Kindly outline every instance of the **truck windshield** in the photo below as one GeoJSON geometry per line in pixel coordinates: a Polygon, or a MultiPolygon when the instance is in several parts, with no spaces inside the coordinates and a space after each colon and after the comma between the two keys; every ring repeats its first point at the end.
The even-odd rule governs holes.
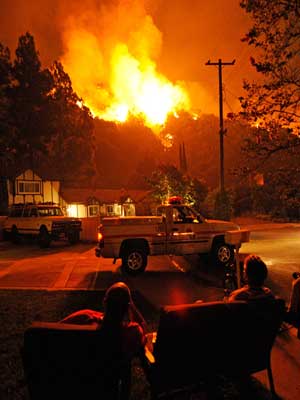
{"type": "Polygon", "coordinates": [[[62,211],[59,207],[43,207],[38,209],[38,213],[40,217],[55,216],[62,216],[64,215],[62,211]]]}
{"type": "Polygon", "coordinates": [[[173,209],[173,221],[178,223],[182,222],[183,223],[199,223],[201,220],[201,218],[198,218],[198,214],[192,209],[190,207],[184,206],[174,206],[173,209]]]}

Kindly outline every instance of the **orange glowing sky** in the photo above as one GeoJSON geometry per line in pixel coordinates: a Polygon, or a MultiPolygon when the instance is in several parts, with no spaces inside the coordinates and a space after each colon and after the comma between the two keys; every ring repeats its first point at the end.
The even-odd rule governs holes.
{"type": "Polygon", "coordinates": [[[34,35],[43,65],[47,66],[56,59],[61,60],[73,83],[73,87],[95,114],[106,119],[120,120],[125,119],[128,112],[135,114],[143,114],[147,123],[162,123],[168,111],[184,110],[218,114],[218,76],[216,68],[205,66],[206,60],[216,61],[220,58],[226,61],[236,60],[234,67],[225,67],[223,71],[224,97],[224,112],[236,111],[239,105],[238,98],[242,93],[242,79],[254,77],[254,71],[250,68],[249,58],[253,50],[239,40],[249,28],[249,18],[239,6],[239,0],[50,0],[13,1],[1,0],[0,27],[0,42],[8,46],[14,52],[19,36],[27,31],[34,35]]]}

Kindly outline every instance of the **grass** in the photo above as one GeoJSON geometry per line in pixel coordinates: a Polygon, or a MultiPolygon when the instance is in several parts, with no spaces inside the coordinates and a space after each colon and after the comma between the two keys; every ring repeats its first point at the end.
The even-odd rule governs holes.
{"type": "MultiPolygon", "coordinates": [[[[2,290],[0,293],[0,341],[1,345],[0,358],[0,400],[27,400],[28,398],[26,385],[24,379],[20,355],[20,351],[23,341],[23,335],[24,331],[34,320],[49,321],[58,321],[70,313],[79,309],[88,308],[101,310],[102,300],[104,292],[100,291],[38,291],[2,290]]],[[[133,295],[134,300],[149,323],[150,328],[155,330],[155,320],[158,314],[156,310],[143,298],[139,294],[134,292],[133,295]]],[[[133,389],[135,393],[134,399],[147,399],[147,383],[140,367],[136,361],[134,367],[134,372],[137,378],[134,381],[133,389]]]]}
{"type": "MultiPolygon", "coordinates": [[[[61,291],[1,290],[0,295],[0,341],[1,345],[0,358],[0,400],[29,400],[20,357],[20,349],[22,345],[24,331],[34,320],[49,321],[58,321],[70,313],[79,309],[88,308],[101,310],[102,299],[104,293],[100,291],[61,291]]],[[[219,380],[213,399],[237,400],[241,399],[246,400],[254,399],[267,400],[271,399],[270,392],[255,379],[251,379],[246,387],[239,389],[233,383],[219,380]]],[[[132,400],[149,400],[150,396],[148,384],[138,361],[134,361],[133,370],[132,400]]],[[[145,317],[151,330],[155,330],[158,320],[158,311],[138,292],[133,292],[133,299],[145,317]]],[[[205,398],[202,393],[196,393],[192,399],[196,400],[205,398]]],[[[175,399],[189,399],[184,395],[180,394],[175,399]]]]}

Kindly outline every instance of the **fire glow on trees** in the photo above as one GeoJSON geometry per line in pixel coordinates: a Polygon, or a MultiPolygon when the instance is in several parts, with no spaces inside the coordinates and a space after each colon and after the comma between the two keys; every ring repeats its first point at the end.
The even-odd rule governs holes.
{"type": "Polygon", "coordinates": [[[131,115],[142,117],[146,125],[150,127],[163,124],[170,113],[180,110],[188,111],[190,107],[189,97],[182,83],[178,82],[174,84],[157,71],[156,61],[160,52],[162,38],[151,17],[146,12],[140,2],[132,1],[121,1],[116,5],[100,9],[98,16],[87,14],[79,20],[69,20],[64,33],[65,52],[62,61],[65,69],[71,77],[74,89],[94,116],[107,120],[123,122],[131,115]]]}

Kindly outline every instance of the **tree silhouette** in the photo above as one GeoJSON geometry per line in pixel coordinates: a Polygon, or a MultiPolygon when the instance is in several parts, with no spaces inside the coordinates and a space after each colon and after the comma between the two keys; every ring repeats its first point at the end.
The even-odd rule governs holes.
{"type": "Polygon", "coordinates": [[[94,154],[94,126],[92,116],[88,108],[84,106],[82,101],[73,90],[70,78],[63,68],[62,64],[55,61],[50,70],[53,81],[53,87],[50,94],[49,114],[48,115],[51,132],[51,139],[49,143],[48,150],[49,154],[48,165],[60,179],[71,179],[79,181],[87,178],[91,179],[95,175],[94,154]]]}
{"type": "Polygon", "coordinates": [[[39,161],[41,154],[46,152],[47,146],[51,131],[48,123],[49,93],[53,85],[52,77],[47,69],[42,70],[38,52],[36,50],[33,36],[28,33],[20,37],[16,51],[16,58],[12,67],[12,81],[10,87],[7,92],[9,100],[9,113],[11,117],[15,132],[15,151],[20,166],[25,160],[33,169],[39,161]]]}
{"type": "Polygon", "coordinates": [[[282,128],[291,128],[293,133],[300,134],[300,67],[300,27],[299,23],[300,15],[300,5],[298,0],[281,1],[277,0],[245,0],[241,2],[241,6],[252,17],[253,23],[252,27],[243,39],[251,46],[256,48],[257,58],[251,57],[251,63],[260,74],[262,79],[253,83],[245,81],[244,86],[248,95],[240,98],[243,113],[250,122],[275,133],[282,128]]]}
{"type": "Polygon", "coordinates": [[[12,156],[12,153],[14,149],[14,131],[11,119],[9,114],[9,110],[10,104],[8,94],[8,89],[10,85],[11,79],[11,75],[12,65],[10,59],[10,52],[8,48],[3,46],[0,42],[0,160],[0,164],[2,171],[6,171],[6,165],[9,160],[12,156]]]}
{"type": "Polygon", "coordinates": [[[184,202],[193,205],[195,205],[197,209],[205,199],[208,192],[206,184],[195,178],[190,178],[189,176],[185,175],[173,165],[169,164],[161,164],[152,174],[148,181],[153,190],[152,196],[161,203],[166,202],[169,197],[176,196],[180,196],[184,202]]]}
{"type": "Polygon", "coordinates": [[[249,172],[258,171],[264,173],[265,183],[263,187],[254,190],[259,193],[260,202],[267,204],[268,211],[283,216],[294,213],[295,203],[300,207],[300,191],[296,190],[295,184],[300,174],[299,162],[300,146],[300,29],[299,21],[300,15],[300,4],[298,0],[281,1],[277,0],[243,0],[240,5],[252,17],[253,25],[243,39],[251,46],[256,47],[256,57],[249,60],[261,77],[254,82],[244,81],[244,88],[247,92],[246,96],[240,98],[242,109],[240,116],[254,126],[253,135],[247,138],[244,148],[244,156],[249,162],[249,172]],[[267,200],[271,191],[273,199],[276,197],[276,203],[267,200]],[[273,191],[276,186],[276,196],[273,191]],[[291,205],[292,210],[288,210],[291,205]]]}

